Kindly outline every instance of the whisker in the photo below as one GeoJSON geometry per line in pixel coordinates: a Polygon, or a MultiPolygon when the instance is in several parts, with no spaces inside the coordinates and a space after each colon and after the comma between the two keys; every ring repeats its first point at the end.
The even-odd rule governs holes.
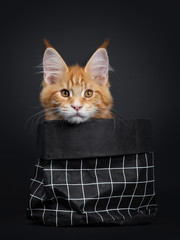
{"type": "MultiPolygon", "coordinates": [[[[58,113],[57,110],[51,109],[50,110],[46,110],[46,112],[42,113],[42,116],[38,116],[34,124],[32,124],[31,129],[31,133],[39,123],[41,119],[42,120],[46,115],[52,115],[50,114],[58,113]]],[[[55,118],[58,119],[58,116],[55,118]]],[[[55,117],[54,115],[53,117],[55,117]]]]}
{"type": "Polygon", "coordinates": [[[58,108],[59,107],[54,107],[56,108],[48,109],[44,109],[36,113],[27,119],[25,123],[25,130],[28,126],[28,124],[30,124],[29,129],[30,127],[30,131],[31,133],[34,129],[37,124],[38,126],[39,121],[44,117],[49,114],[59,113],[58,108]]]}
{"type": "Polygon", "coordinates": [[[37,116],[37,115],[45,112],[44,108],[43,110],[33,115],[26,120],[25,125],[25,129],[27,125],[30,120],[33,120],[31,119],[37,116]]]}
{"type": "Polygon", "coordinates": [[[127,124],[120,116],[114,108],[111,109],[112,115],[114,115],[118,121],[119,119],[123,124],[127,126],[127,124]]]}

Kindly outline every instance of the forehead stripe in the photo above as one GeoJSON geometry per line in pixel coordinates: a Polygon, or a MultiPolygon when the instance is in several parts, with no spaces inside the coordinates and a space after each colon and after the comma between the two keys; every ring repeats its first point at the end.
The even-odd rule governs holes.
{"type": "Polygon", "coordinates": [[[82,79],[80,75],[79,78],[79,82],[78,80],[79,84],[81,84],[81,79],[82,79]]]}
{"type": "Polygon", "coordinates": [[[76,80],[74,74],[72,80],[75,85],[76,81],[76,80]]]}

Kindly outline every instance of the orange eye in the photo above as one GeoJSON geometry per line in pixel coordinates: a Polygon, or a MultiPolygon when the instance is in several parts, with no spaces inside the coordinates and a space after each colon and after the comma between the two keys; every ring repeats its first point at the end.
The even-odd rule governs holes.
{"type": "Polygon", "coordinates": [[[61,95],[66,98],[70,96],[70,94],[68,90],[64,89],[62,90],[61,91],[61,95]]]}
{"type": "Polygon", "coordinates": [[[89,89],[85,91],[84,95],[87,99],[88,98],[92,97],[93,93],[93,91],[89,89]]]}

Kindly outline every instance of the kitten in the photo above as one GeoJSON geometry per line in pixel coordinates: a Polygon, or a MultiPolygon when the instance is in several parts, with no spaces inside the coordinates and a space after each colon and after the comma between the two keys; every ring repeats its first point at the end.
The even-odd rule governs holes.
{"type": "Polygon", "coordinates": [[[84,122],[92,118],[112,118],[111,108],[113,103],[113,100],[109,90],[110,85],[108,79],[109,61],[106,49],[107,41],[99,48],[95,52],[87,63],[85,67],[82,67],[77,64],[72,66],[67,66],[63,59],[53,47],[46,41],[45,42],[47,47],[44,53],[43,62],[43,74],[44,72],[43,87],[40,96],[41,103],[45,110],[45,120],[53,120],[62,119],[66,120],[70,123],[74,123],[76,124],[84,122]]]}

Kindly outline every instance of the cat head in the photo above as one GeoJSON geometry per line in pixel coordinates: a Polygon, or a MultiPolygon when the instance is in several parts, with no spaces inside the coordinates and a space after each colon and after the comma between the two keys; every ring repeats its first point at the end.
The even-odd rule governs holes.
{"type": "Polygon", "coordinates": [[[108,80],[109,62],[107,51],[104,47],[99,47],[87,63],[85,67],[82,67],[78,65],[68,66],[66,64],[57,51],[52,47],[47,47],[44,53],[43,62],[43,70],[44,74],[43,83],[43,88],[40,97],[41,102],[46,112],[46,120],[63,119],[71,123],[80,123],[86,121],[91,118],[111,118],[111,114],[112,98],[109,89],[110,85],[108,80]]]}

